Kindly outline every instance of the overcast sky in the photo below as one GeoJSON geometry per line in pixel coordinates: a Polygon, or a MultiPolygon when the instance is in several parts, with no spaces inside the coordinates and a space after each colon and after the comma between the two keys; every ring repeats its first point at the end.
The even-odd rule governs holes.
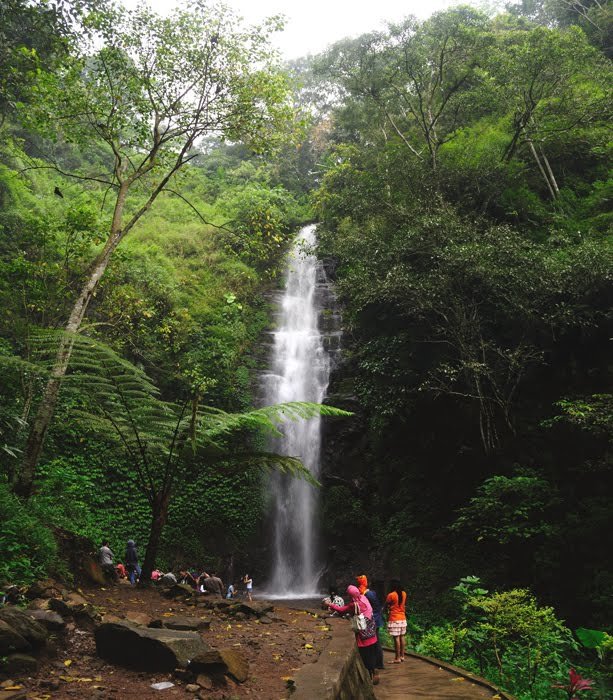
{"type": "MultiPolygon", "coordinates": [[[[347,36],[355,36],[365,32],[381,28],[386,20],[395,21],[412,14],[424,18],[439,10],[457,3],[455,0],[262,0],[226,0],[226,4],[233,6],[250,24],[270,15],[283,14],[286,18],[286,27],[283,33],[275,36],[275,42],[285,58],[294,58],[323,50],[327,45],[347,36]]],[[[159,13],[166,13],[176,4],[173,0],[148,0],[159,13]]],[[[131,7],[137,5],[137,0],[123,0],[124,5],[131,7]]]]}

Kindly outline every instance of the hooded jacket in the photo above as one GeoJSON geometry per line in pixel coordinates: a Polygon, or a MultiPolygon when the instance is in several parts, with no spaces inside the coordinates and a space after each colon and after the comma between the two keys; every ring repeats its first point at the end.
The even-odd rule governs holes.
{"type": "Polygon", "coordinates": [[[366,597],[370,603],[372,608],[375,621],[377,628],[384,627],[384,622],[382,614],[382,606],[376,592],[368,588],[368,578],[364,575],[356,576],[356,580],[359,586],[360,593],[366,597]]]}
{"type": "MultiPolygon", "coordinates": [[[[341,613],[350,612],[355,613],[355,604],[357,604],[360,612],[367,618],[373,618],[373,611],[370,603],[366,597],[360,593],[357,587],[349,585],[347,589],[347,594],[351,597],[351,602],[343,606],[332,605],[327,606],[332,610],[341,613]]],[[[377,635],[363,641],[356,632],[356,642],[358,647],[366,647],[377,643],[377,635]]]]}
{"type": "Polygon", "coordinates": [[[125,562],[128,567],[138,565],[138,557],[136,548],[134,540],[128,540],[127,545],[125,556],[125,562]]]}

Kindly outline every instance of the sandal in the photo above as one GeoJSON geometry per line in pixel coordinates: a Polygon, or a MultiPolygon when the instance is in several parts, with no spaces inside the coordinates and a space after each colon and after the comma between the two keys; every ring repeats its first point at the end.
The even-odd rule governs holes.
{"type": "Polygon", "coordinates": [[[401,663],[401,660],[399,659],[396,659],[394,660],[386,662],[389,664],[397,664],[401,663]]]}

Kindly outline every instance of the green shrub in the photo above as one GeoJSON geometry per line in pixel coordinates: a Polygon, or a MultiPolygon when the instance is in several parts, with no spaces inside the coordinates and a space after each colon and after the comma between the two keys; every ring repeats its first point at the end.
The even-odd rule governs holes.
{"type": "Polygon", "coordinates": [[[16,497],[10,492],[6,483],[0,483],[0,521],[2,525],[0,529],[0,582],[15,584],[27,583],[45,576],[54,566],[57,560],[57,547],[51,531],[16,497]]]}
{"type": "MultiPolygon", "coordinates": [[[[505,688],[520,700],[547,700],[552,697],[551,683],[568,672],[570,654],[577,649],[570,630],[556,617],[553,608],[540,606],[536,600],[528,591],[520,589],[491,593],[471,585],[462,585],[454,588],[462,598],[462,613],[455,622],[428,629],[417,646],[418,652],[451,662],[483,676],[505,688]]],[[[465,581],[480,583],[477,578],[471,577],[465,581]]]]}

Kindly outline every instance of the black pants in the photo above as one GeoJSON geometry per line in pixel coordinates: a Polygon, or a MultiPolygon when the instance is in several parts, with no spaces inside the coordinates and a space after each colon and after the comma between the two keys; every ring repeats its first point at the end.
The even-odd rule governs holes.
{"type": "Polygon", "coordinates": [[[380,639],[380,630],[381,628],[377,628],[377,642],[375,646],[376,650],[376,658],[375,667],[379,669],[383,669],[384,667],[383,652],[380,639]]]}
{"type": "Polygon", "coordinates": [[[357,647],[363,662],[370,675],[371,675],[375,672],[376,664],[376,652],[377,644],[372,644],[365,647],[357,647]]]}

